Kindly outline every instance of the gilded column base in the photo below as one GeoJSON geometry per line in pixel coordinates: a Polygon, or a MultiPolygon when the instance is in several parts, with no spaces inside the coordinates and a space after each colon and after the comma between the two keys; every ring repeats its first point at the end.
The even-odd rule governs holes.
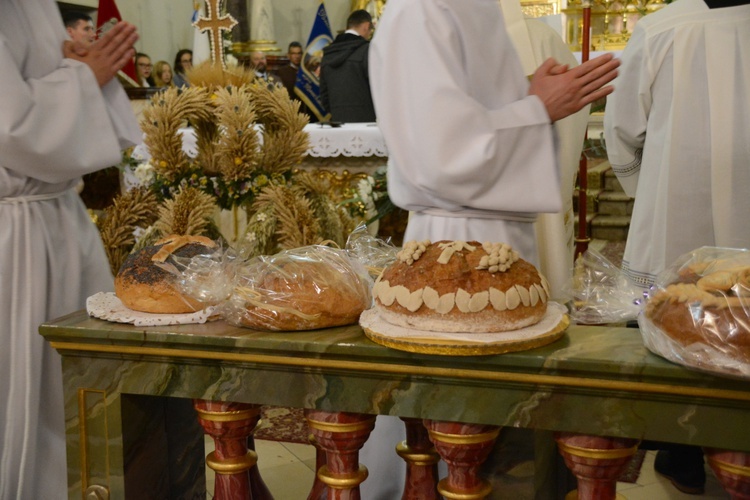
{"type": "Polygon", "coordinates": [[[711,448],[704,448],[704,452],[708,463],[724,489],[730,494],[733,500],[750,500],[750,453],[715,449],[711,448]]]}
{"type": "Polygon", "coordinates": [[[624,498],[616,494],[616,485],[617,479],[631,460],[638,448],[639,440],[633,439],[613,438],[567,433],[556,433],[555,438],[557,442],[559,451],[563,457],[567,466],[576,477],[578,482],[578,490],[567,495],[565,499],[595,500],[624,498]]]}

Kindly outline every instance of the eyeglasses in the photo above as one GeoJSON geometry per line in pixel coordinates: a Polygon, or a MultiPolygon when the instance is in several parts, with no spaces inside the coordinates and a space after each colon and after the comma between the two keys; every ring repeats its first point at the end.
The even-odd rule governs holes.
{"type": "Polygon", "coordinates": [[[182,59],[180,62],[184,64],[187,63],[192,63],[192,59],[182,59]]]}
{"type": "Polygon", "coordinates": [[[152,64],[148,63],[138,63],[138,66],[144,68],[151,68],[152,66],[152,64]]]}

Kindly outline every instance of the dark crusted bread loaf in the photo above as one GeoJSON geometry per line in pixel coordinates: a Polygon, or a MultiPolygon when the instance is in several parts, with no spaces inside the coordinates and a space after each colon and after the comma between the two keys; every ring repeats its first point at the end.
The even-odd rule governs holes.
{"type": "Polygon", "coordinates": [[[549,293],[548,284],[533,265],[522,259],[507,244],[451,241],[440,241],[435,243],[410,241],[406,243],[396,262],[384,270],[372,290],[380,317],[393,324],[423,330],[443,332],[498,332],[514,330],[538,323],[545,315],[549,293]]]}
{"type": "Polygon", "coordinates": [[[177,236],[173,235],[161,239],[153,245],[145,247],[131,254],[122,265],[115,279],[115,293],[125,306],[133,310],[150,313],[171,314],[191,313],[203,309],[209,305],[182,294],[176,286],[177,276],[161,268],[158,264],[168,262],[172,255],[187,258],[202,254],[210,253],[218,246],[212,239],[198,236],[177,236]]]}

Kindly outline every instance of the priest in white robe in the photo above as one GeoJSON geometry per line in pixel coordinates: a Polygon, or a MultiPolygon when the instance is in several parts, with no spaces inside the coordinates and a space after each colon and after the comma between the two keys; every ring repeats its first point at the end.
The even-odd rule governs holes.
{"type": "MultiPolygon", "coordinates": [[[[525,259],[538,264],[534,222],[539,212],[562,212],[559,157],[553,124],[612,91],[604,86],[615,77],[617,64],[609,55],[570,70],[552,59],[531,64],[537,69],[530,83],[496,0],[391,0],[380,22],[370,49],[370,81],[379,124],[389,151],[388,186],[392,202],[412,212],[404,240],[443,239],[509,242],[525,259]]],[[[360,460],[371,470],[371,477],[361,485],[364,498],[387,499],[400,497],[406,465],[395,457],[394,446],[404,437],[403,424],[395,418],[378,418],[375,430],[363,449],[360,460]]]]}
{"type": "Polygon", "coordinates": [[[627,194],[636,198],[623,260],[623,269],[632,282],[645,288],[653,284],[655,276],[681,255],[702,246],[750,248],[750,69],[750,5],[740,5],[743,1],[707,0],[681,0],[639,20],[622,55],[621,73],[616,82],[616,90],[608,99],[604,121],[607,152],[613,169],[627,194]]]}
{"type": "Polygon", "coordinates": [[[4,499],[67,499],[65,436],[60,358],[38,333],[39,324],[84,307],[87,295],[114,287],[100,237],[75,190],[81,175],[119,163],[122,149],[140,141],[141,135],[124,91],[112,78],[133,53],[132,46],[138,38],[134,27],[121,23],[87,51],[65,49],[68,57],[62,57],[66,35],[58,7],[53,0],[5,0],[0,17],[0,167],[0,241],[0,334],[3,346],[0,350],[0,457],[0,497],[4,499]]]}

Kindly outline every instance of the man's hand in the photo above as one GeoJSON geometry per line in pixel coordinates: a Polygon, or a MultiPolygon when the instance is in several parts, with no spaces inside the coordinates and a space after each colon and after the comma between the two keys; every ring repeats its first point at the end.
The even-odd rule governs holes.
{"type": "Polygon", "coordinates": [[[119,22],[88,48],[84,48],[69,41],[63,42],[63,56],[80,61],[88,65],[94,73],[100,86],[103,86],[110,81],[125,64],[135,55],[134,44],[138,39],[135,26],[125,22],[119,22]]]}
{"type": "Polygon", "coordinates": [[[612,54],[605,54],[566,71],[566,66],[558,64],[554,59],[547,59],[537,70],[532,77],[528,95],[536,95],[541,99],[547,110],[551,120],[554,122],[578,111],[588,104],[611,93],[615,89],[610,85],[606,85],[617,76],[617,69],[620,64],[619,60],[614,58],[612,54]]]}

